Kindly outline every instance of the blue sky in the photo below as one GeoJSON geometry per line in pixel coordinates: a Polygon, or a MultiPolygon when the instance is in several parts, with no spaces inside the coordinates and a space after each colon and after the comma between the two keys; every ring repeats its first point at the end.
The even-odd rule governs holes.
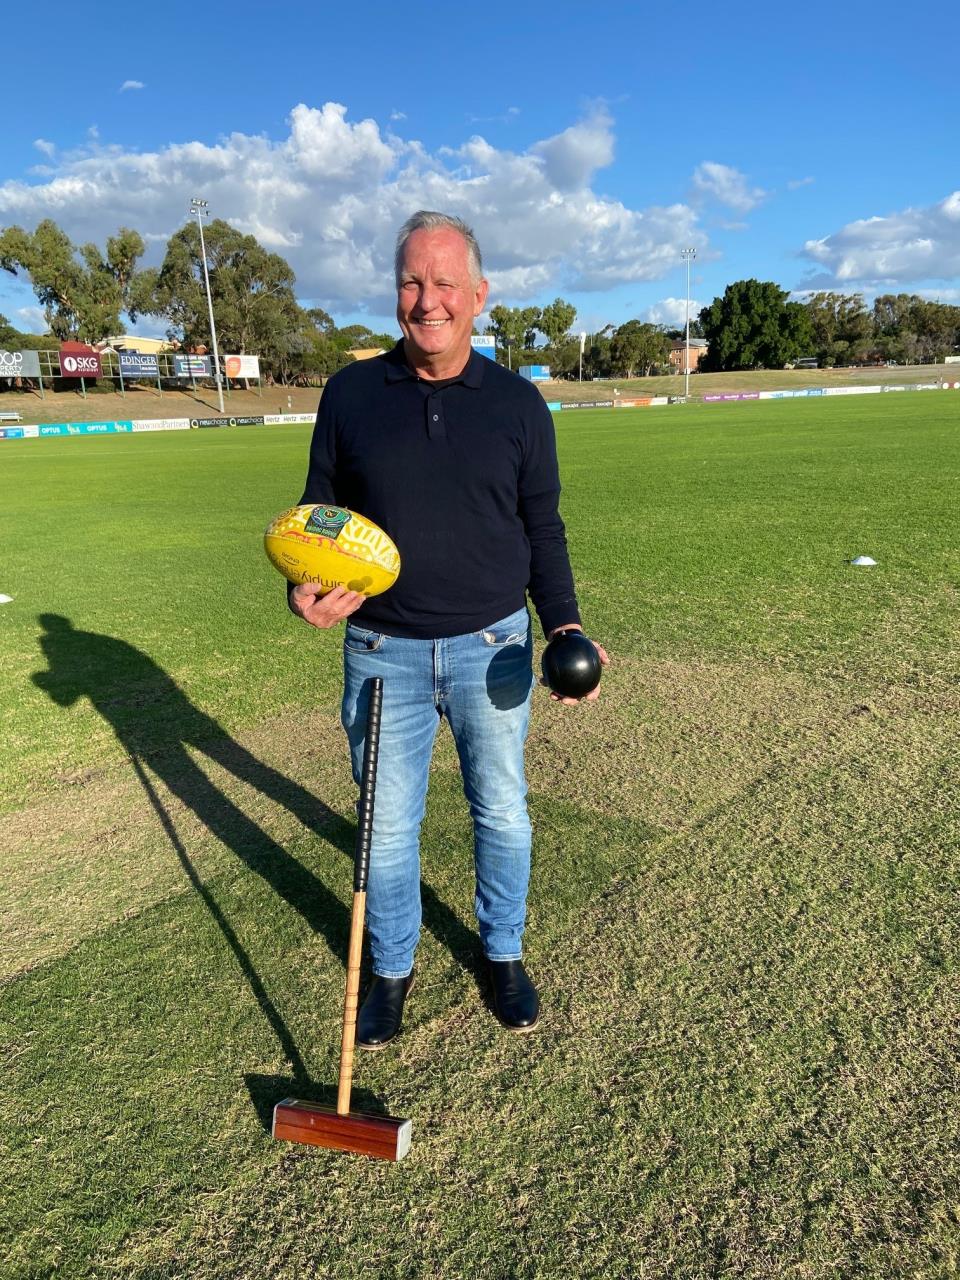
{"type": "MultiPolygon", "coordinates": [[[[45,6],[43,41],[24,40],[5,58],[4,86],[10,124],[3,134],[0,173],[0,224],[31,226],[51,216],[76,240],[102,242],[121,225],[133,226],[148,238],[148,261],[158,261],[166,238],[183,222],[191,195],[206,196],[213,211],[284,255],[296,270],[298,296],[347,320],[393,329],[390,269],[394,229],[417,207],[448,209],[470,220],[483,246],[492,302],[541,305],[561,295],[577,305],[579,330],[630,319],[682,320],[686,285],[679,250],[697,247],[691,292],[695,310],[740,277],[771,278],[787,289],[830,288],[865,293],[909,291],[960,303],[960,150],[956,142],[960,16],[952,5],[929,16],[891,3],[697,6],[560,3],[536,8],[491,3],[462,6],[231,4],[186,5],[177,1],[157,10],[115,8],[95,18],[71,3],[45,6]]],[[[0,310],[21,327],[42,331],[43,321],[29,284],[1,274],[0,310]]],[[[160,333],[160,322],[146,319],[139,330],[160,333]]]]}

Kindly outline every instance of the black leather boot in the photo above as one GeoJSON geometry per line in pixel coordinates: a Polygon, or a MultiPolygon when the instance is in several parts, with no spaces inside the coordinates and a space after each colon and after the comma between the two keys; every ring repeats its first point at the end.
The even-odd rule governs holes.
{"type": "Polygon", "coordinates": [[[487,961],[491,980],[494,1010],[498,1019],[504,1027],[514,1032],[525,1033],[533,1030],[539,1020],[539,1001],[536,989],[526,973],[520,960],[487,961]]]}
{"type": "Polygon", "coordinates": [[[407,978],[387,978],[375,975],[358,1014],[356,1044],[361,1048],[372,1051],[382,1049],[396,1037],[400,1030],[405,999],[414,984],[413,972],[407,978]]]}

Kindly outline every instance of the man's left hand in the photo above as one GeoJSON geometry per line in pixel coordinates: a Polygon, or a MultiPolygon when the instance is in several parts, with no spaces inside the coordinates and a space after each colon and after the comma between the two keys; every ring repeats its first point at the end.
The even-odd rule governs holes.
{"type": "MultiPolygon", "coordinates": [[[[561,696],[551,691],[550,699],[567,706],[575,706],[584,701],[595,702],[600,697],[600,684],[596,688],[580,699],[561,696]]],[[[575,624],[567,624],[554,629],[548,637],[548,641],[553,639],[559,633],[565,631],[576,631],[583,632],[582,626],[575,624]]],[[[595,641],[591,641],[597,651],[602,667],[610,666],[610,658],[602,645],[595,641]]],[[[540,683],[545,686],[547,682],[541,678],[540,683]]]]}

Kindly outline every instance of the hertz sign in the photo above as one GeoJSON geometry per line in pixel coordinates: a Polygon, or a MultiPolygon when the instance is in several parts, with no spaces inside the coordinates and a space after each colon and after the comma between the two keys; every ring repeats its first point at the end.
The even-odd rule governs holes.
{"type": "Polygon", "coordinates": [[[100,355],[96,350],[82,343],[62,343],[59,354],[61,376],[68,378],[87,378],[98,379],[101,375],[100,355]]]}

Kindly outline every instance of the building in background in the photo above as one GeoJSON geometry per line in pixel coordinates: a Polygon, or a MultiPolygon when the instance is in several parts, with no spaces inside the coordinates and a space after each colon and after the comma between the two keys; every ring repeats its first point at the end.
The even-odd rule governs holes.
{"type": "MultiPolygon", "coordinates": [[[[690,372],[694,372],[698,369],[700,362],[706,354],[708,344],[705,339],[691,337],[689,342],[690,362],[690,372]]],[[[673,341],[669,355],[670,364],[680,373],[686,373],[685,359],[686,340],[682,338],[673,341]]]]}
{"type": "Polygon", "coordinates": [[[134,335],[117,335],[105,339],[103,344],[97,344],[98,347],[105,345],[116,351],[136,352],[142,354],[156,354],[160,352],[178,349],[178,345],[165,339],[142,337],[134,335]]]}

